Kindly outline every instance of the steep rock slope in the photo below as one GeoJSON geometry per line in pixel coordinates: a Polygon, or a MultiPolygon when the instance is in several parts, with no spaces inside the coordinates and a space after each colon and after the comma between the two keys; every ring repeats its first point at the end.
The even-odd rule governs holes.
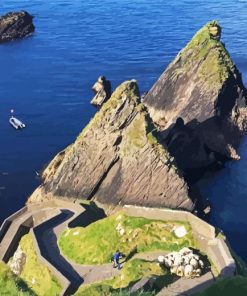
{"type": "Polygon", "coordinates": [[[120,85],[78,137],[75,143],[56,156],[44,172],[44,184],[31,196],[30,201],[38,200],[51,197],[65,197],[87,199],[93,199],[108,207],[124,204],[136,204],[146,206],[160,206],[192,210],[193,204],[188,193],[188,187],[179,173],[175,164],[164,147],[159,144],[159,140],[155,133],[154,126],[143,104],[141,104],[138,87],[135,81],[129,81],[120,85]]]}
{"type": "Polygon", "coordinates": [[[216,21],[212,21],[199,30],[188,44],[168,67],[144,98],[144,103],[147,107],[153,120],[163,132],[163,136],[171,154],[175,157],[178,164],[183,170],[204,167],[227,158],[240,159],[236,152],[241,134],[245,131],[247,119],[246,102],[246,90],[242,81],[241,75],[231,59],[224,45],[220,40],[221,34],[221,28],[216,21]]]}
{"type": "Polygon", "coordinates": [[[28,13],[24,11],[19,11],[21,12],[12,12],[0,17],[0,43],[5,42],[19,38],[22,38],[34,32],[35,28],[32,21],[33,20],[33,16],[32,16],[28,13]]]}

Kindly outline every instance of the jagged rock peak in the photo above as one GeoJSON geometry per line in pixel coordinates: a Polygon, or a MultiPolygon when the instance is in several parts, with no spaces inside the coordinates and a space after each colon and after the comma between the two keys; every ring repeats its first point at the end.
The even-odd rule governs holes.
{"type": "Polygon", "coordinates": [[[33,24],[33,16],[31,16],[28,12],[24,11],[19,11],[21,12],[12,12],[8,13],[0,18],[0,43],[1,43],[13,40],[18,38],[22,38],[34,32],[35,28],[33,24]]]}
{"type": "MultiPolygon", "coordinates": [[[[238,145],[240,136],[246,129],[247,123],[246,100],[246,90],[242,81],[241,75],[232,60],[224,45],[220,40],[221,34],[221,28],[217,21],[211,21],[199,30],[183,50],[179,52],[176,58],[167,68],[145,97],[144,102],[148,109],[153,120],[161,130],[168,132],[179,118],[183,119],[187,132],[184,127],[182,133],[186,133],[186,149],[183,149],[183,142],[180,136],[179,146],[180,152],[172,153],[178,155],[183,150],[188,154],[191,144],[197,142],[197,147],[192,147],[193,155],[193,159],[189,160],[191,166],[204,166],[216,158],[211,152],[223,155],[222,156],[239,159],[235,150],[238,145]],[[192,163],[195,159],[197,163],[192,163]]],[[[173,147],[178,145],[174,143],[173,147]]]]}
{"type": "Polygon", "coordinates": [[[162,206],[192,210],[193,204],[189,196],[187,186],[180,174],[173,160],[165,148],[159,144],[159,138],[156,134],[155,128],[144,105],[140,101],[139,89],[135,80],[122,83],[114,92],[111,97],[96,114],[78,137],[75,143],[59,154],[54,159],[44,172],[44,184],[33,195],[30,200],[42,199],[45,195],[50,196],[96,200],[105,207],[127,204],[133,204],[151,206],[162,206]]]}
{"type": "MultiPolygon", "coordinates": [[[[168,67],[146,96],[144,101],[151,109],[152,116],[158,124],[164,127],[173,122],[180,116],[186,121],[196,118],[201,121],[210,116],[214,116],[217,108],[217,100],[218,96],[223,89],[227,80],[234,76],[236,80],[241,78],[224,45],[219,39],[221,29],[219,25],[216,21],[212,21],[199,30],[185,48],[180,52],[172,63],[168,67]],[[173,113],[171,117],[171,108],[173,113]]],[[[239,87],[243,87],[242,82],[239,87]]],[[[230,105],[228,109],[233,108],[230,105]]],[[[223,110],[228,112],[231,110],[223,110]]]]}

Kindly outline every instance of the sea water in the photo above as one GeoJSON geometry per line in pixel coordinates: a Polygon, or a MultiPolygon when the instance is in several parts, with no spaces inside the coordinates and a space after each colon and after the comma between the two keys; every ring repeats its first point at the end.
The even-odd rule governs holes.
{"type": "MultiPolygon", "coordinates": [[[[26,199],[39,183],[37,175],[55,154],[72,142],[96,111],[89,103],[92,96],[91,87],[99,75],[104,75],[111,81],[114,88],[123,81],[133,78],[137,80],[141,91],[148,91],[168,64],[185,45],[199,28],[212,19],[218,19],[223,28],[222,39],[243,75],[243,80],[247,83],[247,1],[229,0],[188,1],[184,0],[114,0],[55,0],[51,1],[37,0],[0,0],[0,14],[24,9],[34,16],[36,30],[33,36],[0,46],[0,221],[24,205],[26,199]],[[14,109],[16,116],[26,124],[27,128],[21,131],[14,130],[9,124],[10,109],[14,109]]],[[[241,161],[227,163],[224,169],[204,181],[201,187],[203,194],[210,198],[212,206],[211,222],[225,231],[236,251],[247,260],[247,189],[247,139],[244,139],[240,148],[241,161]]]]}

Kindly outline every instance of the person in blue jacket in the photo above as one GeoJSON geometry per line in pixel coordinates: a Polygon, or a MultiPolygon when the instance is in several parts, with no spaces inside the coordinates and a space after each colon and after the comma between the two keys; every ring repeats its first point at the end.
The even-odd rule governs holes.
{"type": "Polygon", "coordinates": [[[123,254],[119,252],[121,251],[117,250],[113,256],[113,263],[114,261],[113,267],[115,268],[117,267],[119,271],[121,268],[121,266],[119,262],[119,259],[123,257],[123,254]]]}

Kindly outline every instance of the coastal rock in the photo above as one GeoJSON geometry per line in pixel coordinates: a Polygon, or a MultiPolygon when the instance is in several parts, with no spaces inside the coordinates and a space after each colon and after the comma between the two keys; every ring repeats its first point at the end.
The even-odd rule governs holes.
{"type": "Polygon", "coordinates": [[[19,12],[12,12],[0,17],[0,43],[10,41],[18,38],[22,38],[34,32],[35,28],[32,21],[34,17],[25,11],[21,11],[19,12]]]}
{"type": "Polygon", "coordinates": [[[246,90],[242,81],[241,75],[229,55],[224,45],[220,40],[221,34],[221,28],[216,21],[212,21],[199,30],[189,43],[177,56],[164,72],[145,97],[144,102],[153,120],[163,134],[164,143],[168,146],[169,151],[175,158],[179,168],[185,172],[185,177],[198,168],[204,168],[217,163],[221,163],[228,159],[240,159],[236,151],[241,137],[247,126],[246,90]]]}
{"type": "Polygon", "coordinates": [[[92,89],[95,93],[95,95],[93,99],[91,100],[91,104],[98,106],[102,106],[103,102],[104,103],[110,98],[112,90],[111,89],[111,84],[109,80],[105,80],[107,79],[103,76],[100,76],[96,82],[93,86],[92,89]]]}
{"type": "Polygon", "coordinates": [[[140,96],[136,81],[127,81],[119,86],[78,137],[74,144],[58,155],[45,170],[43,175],[44,183],[31,197],[29,202],[39,200],[44,196],[61,198],[84,199],[93,199],[106,208],[127,204],[134,204],[138,205],[187,209],[191,211],[194,205],[189,196],[188,188],[175,163],[167,151],[159,142],[159,138],[151,119],[145,107],[140,101],[140,96]]]}
{"type": "Polygon", "coordinates": [[[20,246],[19,246],[14,254],[14,255],[9,265],[12,272],[17,275],[20,275],[26,262],[26,255],[22,250],[20,246]]]}

